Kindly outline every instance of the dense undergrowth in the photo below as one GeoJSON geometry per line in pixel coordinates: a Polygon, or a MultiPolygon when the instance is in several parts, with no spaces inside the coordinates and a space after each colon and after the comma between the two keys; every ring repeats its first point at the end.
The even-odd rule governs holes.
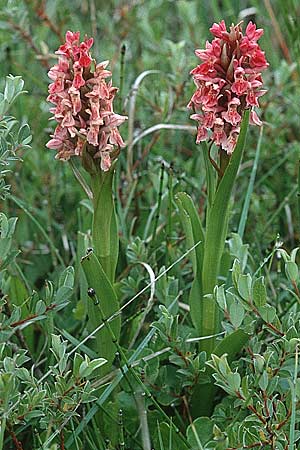
{"type": "Polygon", "coordinates": [[[194,449],[296,449],[299,445],[299,369],[298,360],[300,301],[297,255],[300,227],[298,198],[300,41],[296,20],[300,12],[297,0],[255,1],[150,0],[146,1],[1,1],[0,20],[0,120],[0,356],[0,449],[175,450],[194,449]],[[267,93],[260,101],[263,126],[260,130],[252,127],[248,135],[243,159],[234,188],[226,247],[218,286],[213,297],[224,317],[218,343],[226,335],[245,339],[242,351],[226,359],[227,347],[207,359],[200,347],[201,340],[190,317],[188,301],[193,279],[193,255],[181,220],[176,194],[183,191],[191,196],[203,221],[207,205],[207,190],[202,147],[195,144],[196,130],[186,107],[194,88],[189,72],[195,65],[194,48],[203,48],[211,24],[223,19],[228,23],[253,20],[266,31],[260,41],[270,65],[264,76],[267,93]],[[115,204],[119,227],[120,248],[114,288],[120,301],[121,329],[119,344],[110,333],[115,358],[109,373],[102,372],[105,362],[96,350],[87,317],[87,302],[98,302],[87,295],[88,285],[79,261],[91,245],[92,203],[74,176],[79,169],[87,182],[88,176],[76,161],[72,164],[54,160],[54,152],[44,147],[53,129],[46,100],[48,85],[47,70],[55,63],[54,52],[62,42],[68,28],[94,37],[94,56],[101,61],[110,59],[114,84],[121,88],[115,100],[117,111],[130,117],[120,130],[128,146],[119,155],[115,177],[115,204]],[[214,408],[210,416],[202,414],[201,399],[197,397],[197,387],[213,376],[215,381],[214,408]]]}

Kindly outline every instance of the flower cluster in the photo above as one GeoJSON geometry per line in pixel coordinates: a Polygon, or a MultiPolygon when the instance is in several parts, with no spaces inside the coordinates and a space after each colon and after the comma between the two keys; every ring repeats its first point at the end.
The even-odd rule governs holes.
{"type": "Polygon", "coordinates": [[[198,129],[196,143],[210,139],[218,146],[224,150],[230,155],[235,148],[240,129],[243,110],[250,109],[250,123],[261,126],[261,122],[253,108],[259,106],[258,100],[266,91],[261,89],[262,83],[261,71],[269,67],[264,54],[257,42],[263,33],[263,29],[256,29],[256,25],[251,22],[247,25],[245,36],[242,32],[240,24],[231,26],[229,33],[223,20],[219,24],[214,23],[210,30],[215,37],[210,44],[207,40],[205,49],[194,52],[203,62],[191,71],[197,88],[188,105],[195,113],[190,117],[198,122],[198,129]]]}
{"type": "Polygon", "coordinates": [[[68,31],[66,35],[66,41],[55,53],[59,55],[58,63],[51,68],[47,76],[53,81],[49,86],[49,95],[46,99],[56,106],[50,109],[58,123],[51,140],[47,144],[48,148],[57,149],[56,159],[69,160],[72,155],[81,156],[84,148],[94,158],[100,158],[100,166],[103,171],[109,170],[112,160],[118,153],[120,147],[124,147],[124,143],[117,127],[127,119],[127,117],[113,113],[113,100],[118,89],[112,86],[112,81],[106,82],[107,77],[111,77],[111,72],[106,69],[109,62],[105,61],[96,65],[89,52],[93,42],[93,38],[87,39],[80,43],[80,33],[68,31]]]}

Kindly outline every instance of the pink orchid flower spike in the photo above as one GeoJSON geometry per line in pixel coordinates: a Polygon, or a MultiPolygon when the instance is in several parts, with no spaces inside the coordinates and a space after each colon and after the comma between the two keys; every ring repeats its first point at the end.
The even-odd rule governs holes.
{"type": "Polygon", "coordinates": [[[268,66],[264,53],[257,42],[263,33],[263,29],[257,29],[255,24],[249,21],[244,35],[240,24],[231,26],[228,31],[223,19],[219,24],[214,23],[210,30],[214,37],[211,43],[206,41],[206,48],[196,50],[195,54],[203,62],[191,71],[196,87],[195,91],[188,105],[195,113],[191,115],[191,119],[196,120],[198,124],[196,143],[203,141],[213,142],[230,156],[234,150],[239,134],[242,114],[245,109],[250,109],[250,123],[257,126],[262,124],[254,108],[259,106],[259,98],[267,92],[261,88],[263,83],[261,74],[268,66]]]}
{"type": "Polygon", "coordinates": [[[112,86],[111,82],[105,80],[113,74],[107,69],[109,61],[105,61],[97,64],[91,57],[90,50],[93,44],[93,37],[80,42],[80,32],[66,31],[66,41],[56,52],[59,61],[50,69],[48,74],[52,82],[49,86],[49,95],[46,99],[56,106],[50,109],[57,124],[55,131],[47,145],[48,148],[57,150],[56,158],[62,160],[68,160],[73,156],[82,156],[84,148],[89,153],[98,167],[103,171],[109,170],[120,149],[125,146],[124,142],[119,132],[118,128],[128,117],[114,113],[113,102],[118,89],[112,86]]]}

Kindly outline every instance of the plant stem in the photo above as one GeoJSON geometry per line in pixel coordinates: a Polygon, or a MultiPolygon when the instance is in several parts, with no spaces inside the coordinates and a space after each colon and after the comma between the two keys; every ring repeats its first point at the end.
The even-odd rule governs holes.
{"type": "MultiPolygon", "coordinates": [[[[196,312],[200,315],[198,319],[192,322],[197,324],[197,329],[201,336],[214,336],[200,342],[200,350],[206,352],[208,360],[212,353],[216,352],[216,336],[220,329],[220,311],[213,296],[214,287],[218,284],[218,276],[220,272],[220,265],[226,239],[231,196],[234,184],[242,157],[245,144],[249,118],[249,111],[245,111],[238,142],[232,155],[229,160],[224,151],[223,159],[225,160],[221,162],[222,168],[226,167],[222,176],[219,180],[216,192],[212,193],[208,191],[208,198],[211,199],[209,205],[207,212],[206,229],[202,270],[200,274],[199,284],[201,284],[202,297],[198,296],[199,305],[195,308],[191,309],[191,313],[196,312]]],[[[208,381],[204,384],[198,384],[195,390],[192,401],[192,409],[196,416],[202,415],[206,416],[212,413],[216,389],[211,374],[208,373],[208,381]]],[[[210,185],[213,189],[215,185],[210,185]]]]}
{"type": "Polygon", "coordinates": [[[114,170],[112,169],[108,172],[99,172],[91,177],[91,184],[93,195],[94,212],[92,232],[93,244],[95,252],[103,269],[111,283],[114,283],[119,247],[119,243],[117,226],[115,209],[112,191],[112,185],[114,170]]]}
{"type": "MultiPolygon", "coordinates": [[[[201,300],[201,313],[199,331],[201,336],[214,335],[219,332],[220,324],[219,309],[212,297],[213,291],[216,285],[220,269],[220,263],[224,248],[228,225],[229,209],[232,191],[240,163],[243,155],[249,119],[249,111],[245,111],[240,134],[235,150],[230,158],[223,150],[221,156],[221,165],[225,170],[222,177],[219,181],[216,193],[213,197],[213,201],[209,209],[206,225],[206,232],[203,263],[202,270],[202,287],[203,297],[201,300]]],[[[201,349],[207,352],[208,357],[213,352],[216,342],[215,338],[202,341],[201,349]]]]}
{"type": "Polygon", "coordinates": [[[124,43],[121,48],[121,52],[120,69],[120,82],[119,95],[120,109],[122,110],[123,99],[122,98],[123,94],[124,76],[125,58],[126,49],[126,45],[124,43]]]}
{"type": "Polygon", "coordinates": [[[3,415],[1,420],[0,427],[0,450],[3,450],[3,445],[5,429],[6,429],[6,419],[5,415],[3,415]]]}
{"type": "Polygon", "coordinates": [[[295,439],[296,415],[297,397],[296,390],[297,386],[298,366],[298,344],[295,349],[295,355],[294,374],[293,381],[290,381],[291,387],[291,397],[292,402],[291,417],[289,437],[289,445],[288,450],[294,450],[295,446],[295,439]]]}
{"type": "Polygon", "coordinates": [[[160,181],[158,194],[157,209],[156,213],[155,218],[152,235],[151,246],[153,249],[155,246],[157,229],[159,218],[161,205],[164,176],[165,166],[163,161],[161,164],[161,168],[160,181]]]}
{"type": "Polygon", "coordinates": [[[263,127],[261,127],[254,160],[249,183],[246,194],[243,207],[239,225],[238,228],[238,233],[242,240],[244,234],[247,218],[250,202],[253,191],[256,174],[259,160],[263,133],[263,127]]]}
{"type": "Polygon", "coordinates": [[[300,160],[299,158],[298,165],[298,188],[297,197],[298,215],[298,226],[299,236],[300,234],[300,160]]]}

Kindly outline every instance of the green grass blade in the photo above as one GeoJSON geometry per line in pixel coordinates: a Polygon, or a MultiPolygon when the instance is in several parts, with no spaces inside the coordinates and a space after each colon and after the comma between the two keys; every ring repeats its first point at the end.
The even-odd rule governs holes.
{"type": "Polygon", "coordinates": [[[160,448],[159,450],[165,450],[164,446],[161,432],[160,427],[160,425],[158,421],[157,424],[157,429],[159,442],[160,448]]]}
{"type": "Polygon", "coordinates": [[[215,194],[216,187],[217,183],[217,179],[215,170],[212,165],[209,159],[209,151],[208,146],[206,142],[202,142],[203,151],[202,153],[204,161],[205,168],[206,174],[207,192],[208,200],[208,205],[207,210],[209,211],[210,206],[212,205],[215,194]]]}
{"type": "Polygon", "coordinates": [[[49,235],[38,221],[31,213],[28,208],[24,205],[22,201],[13,195],[9,193],[8,198],[18,205],[30,219],[36,226],[39,230],[47,243],[48,243],[52,251],[61,265],[65,268],[65,264],[58,250],[50,238],[49,235]]]}
{"type": "Polygon", "coordinates": [[[298,344],[295,349],[294,375],[293,380],[289,380],[291,387],[291,396],[292,406],[291,411],[292,409],[291,417],[289,435],[289,445],[288,450],[295,450],[295,444],[296,438],[295,440],[296,420],[297,398],[297,391],[296,393],[297,388],[298,366],[298,344]]]}
{"type": "Polygon", "coordinates": [[[260,156],[261,147],[263,132],[263,126],[260,131],[259,139],[257,145],[254,161],[250,177],[250,179],[248,187],[245,198],[241,216],[239,225],[238,229],[238,233],[242,239],[244,234],[248,213],[251,197],[251,196],[253,192],[254,185],[257,169],[260,156]]]}

